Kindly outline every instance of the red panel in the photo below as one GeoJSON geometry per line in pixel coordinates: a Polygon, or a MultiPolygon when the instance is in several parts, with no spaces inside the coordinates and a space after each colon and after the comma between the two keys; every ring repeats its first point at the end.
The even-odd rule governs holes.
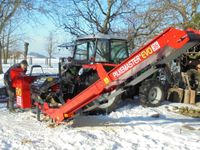
{"type": "Polygon", "coordinates": [[[23,109],[29,108],[33,107],[32,106],[30,91],[30,85],[33,80],[33,78],[28,76],[23,76],[25,77],[21,77],[16,80],[16,96],[17,106],[23,109]]]}

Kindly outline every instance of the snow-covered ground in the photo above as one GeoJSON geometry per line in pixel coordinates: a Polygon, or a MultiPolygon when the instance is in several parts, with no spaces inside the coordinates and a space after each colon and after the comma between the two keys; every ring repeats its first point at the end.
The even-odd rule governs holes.
{"type": "MultiPolygon", "coordinates": [[[[0,150],[15,149],[25,150],[32,149],[39,149],[56,150],[65,149],[74,150],[86,149],[88,150],[93,149],[97,149],[101,150],[108,149],[144,150],[148,149],[153,150],[157,149],[160,150],[200,150],[200,119],[195,119],[170,112],[167,107],[172,104],[165,105],[155,108],[144,108],[139,105],[130,104],[108,115],[90,116],[79,116],[75,118],[67,124],[63,124],[54,128],[50,127],[48,122],[41,122],[37,121],[34,115],[30,111],[15,113],[9,113],[5,104],[0,104],[0,150]],[[155,115],[156,117],[151,117],[155,115]],[[159,117],[156,115],[159,114],[159,117]]],[[[44,72],[57,73],[57,68],[49,68],[44,66],[44,72]]],[[[0,75],[0,85],[3,85],[3,75],[0,75]]],[[[10,66],[4,66],[4,72],[5,70],[10,66]]]]}
{"type": "Polygon", "coordinates": [[[108,115],[102,116],[103,115],[95,116],[79,116],[74,118],[70,123],[52,128],[45,122],[38,122],[31,112],[15,113],[9,113],[6,109],[4,104],[0,104],[0,149],[47,149],[58,150],[62,149],[77,150],[84,149],[88,150],[93,149],[97,149],[101,150],[108,149],[146,150],[146,149],[155,150],[155,149],[162,150],[200,150],[200,119],[191,118],[176,114],[167,110],[166,105],[161,106],[157,108],[144,108],[141,106],[132,105],[130,104],[108,115]],[[160,114],[160,117],[150,117],[155,114],[160,114]]]}

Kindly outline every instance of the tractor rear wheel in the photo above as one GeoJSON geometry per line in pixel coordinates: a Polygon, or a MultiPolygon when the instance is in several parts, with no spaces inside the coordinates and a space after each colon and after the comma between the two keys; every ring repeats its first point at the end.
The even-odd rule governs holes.
{"type": "Polygon", "coordinates": [[[154,107],[159,106],[161,103],[165,98],[166,93],[165,93],[163,85],[157,80],[147,80],[143,82],[139,89],[139,95],[140,101],[143,106],[154,107]]]}
{"type": "Polygon", "coordinates": [[[102,114],[111,113],[113,111],[114,111],[121,106],[122,102],[122,100],[121,95],[119,95],[110,99],[109,100],[105,98],[105,97],[110,95],[114,93],[115,91],[115,90],[109,93],[104,94],[99,98],[96,100],[92,102],[88,105],[87,105],[85,110],[82,110],[88,114],[94,115],[98,114],[102,114]],[[97,104],[96,107],[95,106],[94,108],[95,104],[97,104]],[[93,109],[90,109],[91,108],[93,109]]]}

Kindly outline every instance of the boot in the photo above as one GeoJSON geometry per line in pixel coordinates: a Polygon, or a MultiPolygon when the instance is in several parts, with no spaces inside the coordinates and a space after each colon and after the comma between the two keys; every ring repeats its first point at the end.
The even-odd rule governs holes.
{"type": "Polygon", "coordinates": [[[14,103],[14,101],[10,99],[9,99],[7,103],[7,107],[10,112],[15,112],[14,103]]]}
{"type": "Polygon", "coordinates": [[[16,110],[13,108],[9,108],[9,112],[12,113],[16,113],[16,110]]]}

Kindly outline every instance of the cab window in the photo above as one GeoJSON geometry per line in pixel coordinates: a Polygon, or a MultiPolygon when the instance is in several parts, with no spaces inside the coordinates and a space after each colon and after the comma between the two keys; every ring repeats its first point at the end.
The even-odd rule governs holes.
{"type": "Polygon", "coordinates": [[[77,60],[87,60],[87,42],[83,42],[85,43],[78,43],[76,48],[75,55],[74,59],[77,60]]]}
{"type": "Polygon", "coordinates": [[[97,45],[96,49],[97,48],[96,52],[96,56],[95,58],[96,62],[109,62],[109,42],[108,40],[100,39],[97,41],[97,45]]]}
{"type": "Polygon", "coordinates": [[[111,61],[114,63],[118,63],[122,61],[123,60],[128,57],[127,42],[122,40],[111,40],[111,61]]]}
{"type": "Polygon", "coordinates": [[[95,41],[91,41],[87,40],[88,41],[81,41],[77,42],[77,46],[76,47],[74,59],[77,60],[88,60],[92,58],[93,56],[94,58],[95,41]]]}

